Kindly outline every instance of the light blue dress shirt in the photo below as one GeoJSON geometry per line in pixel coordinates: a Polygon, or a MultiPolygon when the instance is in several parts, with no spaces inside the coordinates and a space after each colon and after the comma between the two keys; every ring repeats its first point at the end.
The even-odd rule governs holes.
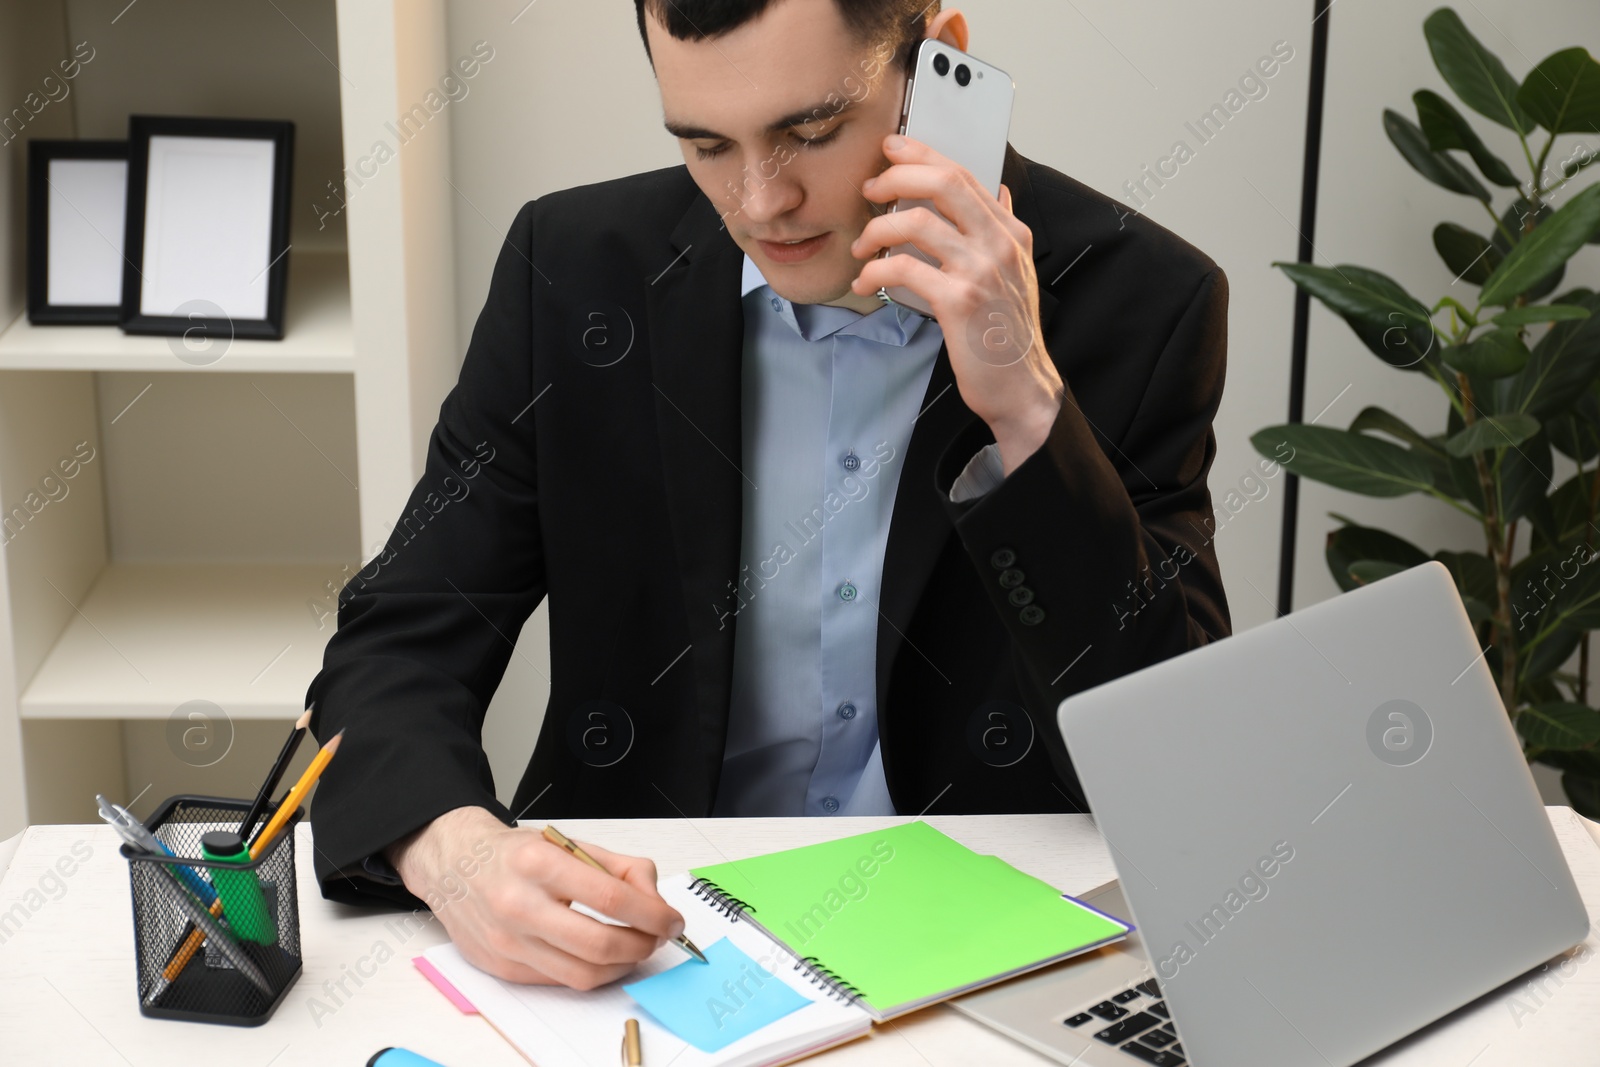
{"type": "MultiPolygon", "coordinates": [[[[901,305],[887,305],[868,314],[826,305],[795,305],[774,293],[752,260],[745,256],[741,290],[745,320],[742,366],[743,474],[748,478],[744,498],[740,577],[726,604],[737,615],[730,715],[716,816],[895,815],[885,782],[878,742],[876,690],[878,608],[884,553],[904,456],[944,337],[938,322],[901,305]]],[[[952,501],[972,500],[1004,480],[997,445],[988,445],[971,460],[951,490],[952,501]]]]}

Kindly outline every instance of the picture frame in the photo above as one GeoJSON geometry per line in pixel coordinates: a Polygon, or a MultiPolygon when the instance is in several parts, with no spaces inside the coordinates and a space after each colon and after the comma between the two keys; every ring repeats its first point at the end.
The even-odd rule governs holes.
{"type": "Polygon", "coordinates": [[[125,221],[125,249],[120,326],[129,333],[282,340],[289,250],[289,211],[294,129],[291,121],[135,115],[129,117],[128,202],[125,221]]]}
{"type": "Polygon", "coordinates": [[[122,302],[128,142],[112,140],[36,140],[28,142],[27,224],[27,315],[32,325],[116,325],[119,321],[122,302]]]}

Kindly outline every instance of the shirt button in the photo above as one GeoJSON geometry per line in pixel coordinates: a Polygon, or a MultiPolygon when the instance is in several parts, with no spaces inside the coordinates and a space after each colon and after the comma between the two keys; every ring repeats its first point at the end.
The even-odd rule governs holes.
{"type": "Polygon", "coordinates": [[[836,797],[830,795],[823,798],[820,804],[826,812],[830,814],[835,813],[840,809],[840,803],[836,797]]]}
{"type": "Polygon", "coordinates": [[[841,600],[848,602],[853,601],[857,595],[857,588],[847,580],[840,588],[838,594],[841,600]]]}
{"type": "Polygon", "coordinates": [[[859,469],[861,464],[860,458],[851,450],[846,456],[841,459],[841,464],[846,471],[853,472],[859,469]]]}
{"type": "Polygon", "coordinates": [[[1019,586],[1011,591],[1008,599],[1013,606],[1022,607],[1031,603],[1034,598],[1034,594],[1032,590],[1024,586],[1019,586]]]}
{"type": "Polygon", "coordinates": [[[1038,625],[1045,618],[1045,612],[1039,605],[1031,604],[1021,609],[1019,617],[1022,624],[1030,626],[1038,625]]]}
{"type": "Polygon", "coordinates": [[[837,713],[840,718],[846,720],[851,720],[856,716],[857,710],[854,704],[849,702],[844,702],[837,708],[837,713]]]}
{"type": "Polygon", "coordinates": [[[782,304],[781,299],[777,297],[773,297],[771,300],[771,306],[774,311],[781,311],[782,304]]]}
{"type": "Polygon", "coordinates": [[[1011,589],[1021,585],[1025,579],[1025,575],[1020,570],[1014,569],[1007,569],[1000,574],[998,581],[1002,588],[1011,589]]]}
{"type": "Polygon", "coordinates": [[[1016,561],[1016,554],[1010,548],[1002,548],[997,550],[992,554],[990,562],[992,567],[997,570],[1003,570],[1012,566],[1016,561]]]}

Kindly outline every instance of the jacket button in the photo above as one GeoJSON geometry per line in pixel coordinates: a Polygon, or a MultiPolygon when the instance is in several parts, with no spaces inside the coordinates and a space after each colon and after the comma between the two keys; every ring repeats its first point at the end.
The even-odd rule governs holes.
{"type": "Polygon", "coordinates": [[[1035,604],[1031,604],[1021,609],[1019,613],[1019,618],[1022,624],[1030,626],[1038,625],[1045,618],[1045,612],[1041,607],[1035,604]]]}
{"type": "Polygon", "coordinates": [[[997,580],[1002,588],[1011,589],[1021,585],[1025,579],[1025,575],[1020,570],[1014,569],[1009,569],[1002,572],[997,580]]]}
{"type": "Polygon", "coordinates": [[[1025,586],[1019,586],[1011,591],[1009,595],[1009,601],[1013,606],[1020,607],[1026,606],[1032,602],[1034,598],[1034,592],[1025,586]]]}
{"type": "Polygon", "coordinates": [[[992,567],[997,570],[1003,570],[1012,566],[1016,561],[1016,553],[1008,548],[1002,548],[997,550],[992,554],[990,562],[992,567]]]}

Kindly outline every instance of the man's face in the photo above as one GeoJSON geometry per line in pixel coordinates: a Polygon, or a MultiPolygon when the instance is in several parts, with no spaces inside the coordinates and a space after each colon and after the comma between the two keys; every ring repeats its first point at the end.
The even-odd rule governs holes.
{"type": "Polygon", "coordinates": [[[717,39],[694,42],[673,39],[652,17],[647,28],[668,129],[678,137],[690,174],[721,215],[734,242],[753,259],[775,291],[795,303],[837,303],[863,310],[877,301],[852,294],[849,287],[864,265],[848,248],[879,208],[860,194],[860,183],[886,169],[882,138],[897,131],[905,84],[904,70],[891,59],[889,43],[860,43],[852,37],[833,0],[780,0],[758,18],[717,39]],[[781,243],[800,238],[815,238],[787,251],[781,243]]]}

